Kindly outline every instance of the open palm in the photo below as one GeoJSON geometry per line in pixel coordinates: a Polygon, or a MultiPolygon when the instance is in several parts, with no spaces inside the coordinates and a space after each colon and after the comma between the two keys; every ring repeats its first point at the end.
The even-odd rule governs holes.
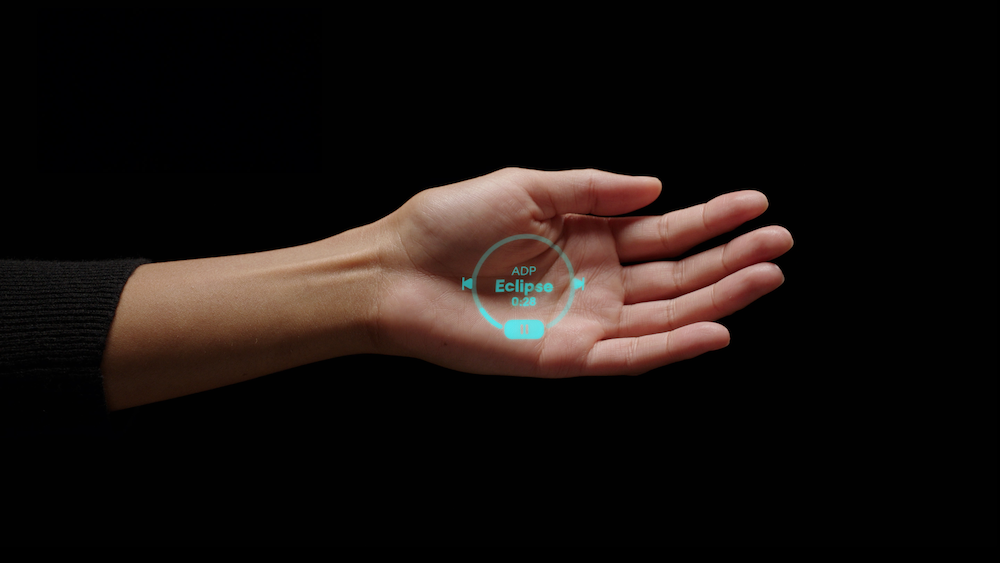
{"type": "Polygon", "coordinates": [[[729,193],[698,206],[655,217],[612,217],[649,205],[662,190],[656,178],[624,176],[595,170],[552,172],[506,168],[486,176],[421,192],[380,222],[389,250],[382,258],[378,323],[379,353],[417,357],[451,369],[474,373],[556,377],[587,375],[636,374],[728,345],[729,331],[713,321],[737,311],[784,282],[779,268],[766,262],[786,252],[792,245],[791,235],[781,227],[764,227],[719,247],[678,261],[665,261],[764,212],[768,200],[758,191],[729,193]],[[574,293],[566,262],[547,243],[529,239],[514,241],[496,248],[483,263],[475,282],[481,305],[500,326],[510,319],[559,319],[540,339],[511,339],[482,315],[469,289],[462,289],[462,279],[470,277],[486,251],[508,237],[525,234],[543,237],[562,249],[584,287],[574,293]],[[494,284],[499,278],[510,284],[519,279],[540,289],[533,292],[506,292],[494,284]],[[515,267],[534,267],[531,275],[512,275],[515,267]],[[559,318],[572,292],[574,300],[565,315],[559,318]]]}

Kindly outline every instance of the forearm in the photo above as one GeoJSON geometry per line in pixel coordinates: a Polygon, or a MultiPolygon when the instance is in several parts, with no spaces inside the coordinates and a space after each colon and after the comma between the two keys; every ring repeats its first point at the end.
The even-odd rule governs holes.
{"type": "Polygon", "coordinates": [[[377,275],[381,239],[374,224],[316,242],[296,247],[244,255],[148,264],[138,268],[125,285],[108,337],[102,364],[107,405],[112,411],[216,388],[313,362],[345,355],[376,352],[373,337],[376,313],[377,275]]]}

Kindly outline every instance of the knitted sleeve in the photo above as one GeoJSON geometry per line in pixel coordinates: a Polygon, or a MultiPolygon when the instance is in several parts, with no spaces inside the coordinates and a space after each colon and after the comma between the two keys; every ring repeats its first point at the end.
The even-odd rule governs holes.
{"type": "Polygon", "coordinates": [[[0,409],[0,424],[7,428],[58,427],[101,422],[108,417],[100,367],[107,337],[124,284],[137,267],[149,261],[143,258],[89,262],[0,261],[0,409]]]}

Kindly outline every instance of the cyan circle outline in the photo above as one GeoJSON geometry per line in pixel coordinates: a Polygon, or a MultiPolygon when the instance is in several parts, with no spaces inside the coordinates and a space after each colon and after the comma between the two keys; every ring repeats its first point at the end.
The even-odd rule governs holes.
{"type": "Polygon", "coordinates": [[[489,315],[481,304],[477,293],[479,271],[490,254],[501,246],[515,240],[528,239],[544,242],[559,253],[568,267],[570,288],[570,294],[566,305],[562,312],[552,321],[546,325],[547,329],[552,327],[563,318],[568,311],[572,303],[575,292],[575,284],[572,283],[575,276],[573,268],[569,260],[560,248],[547,238],[531,234],[521,234],[506,238],[493,245],[479,260],[472,275],[472,291],[474,302],[485,319],[497,328],[503,330],[503,326],[489,315]]]}

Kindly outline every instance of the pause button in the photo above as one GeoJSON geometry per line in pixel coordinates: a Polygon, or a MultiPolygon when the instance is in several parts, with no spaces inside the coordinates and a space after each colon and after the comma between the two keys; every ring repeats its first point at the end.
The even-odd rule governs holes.
{"type": "Polygon", "coordinates": [[[504,332],[507,338],[512,339],[538,339],[542,337],[544,333],[544,324],[539,320],[515,320],[508,320],[504,326],[504,332]]]}

